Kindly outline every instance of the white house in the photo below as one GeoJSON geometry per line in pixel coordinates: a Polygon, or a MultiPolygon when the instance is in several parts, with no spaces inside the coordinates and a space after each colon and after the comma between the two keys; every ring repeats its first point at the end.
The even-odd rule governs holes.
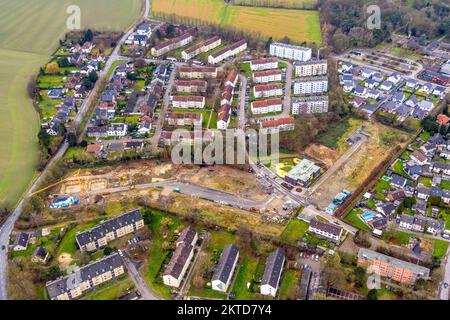
{"type": "Polygon", "coordinates": [[[283,249],[279,248],[270,254],[266,262],[265,268],[260,288],[260,293],[263,295],[269,295],[275,297],[278,289],[285,261],[285,254],[283,249]]]}
{"type": "Polygon", "coordinates": [[[328,239],[339,242],[342,235],[343,229],[340,227],[336,225],[327,222],[323,222],[316,219],[312,219],[310,223],[308,230],[310,232],[315,233],[315,234],[328,239]]]}

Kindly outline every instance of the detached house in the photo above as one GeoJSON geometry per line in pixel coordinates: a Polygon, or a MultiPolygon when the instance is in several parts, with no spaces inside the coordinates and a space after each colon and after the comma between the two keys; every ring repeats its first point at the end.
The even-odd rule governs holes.
{"type": "Polygon", "coordinates": [[[316,219],[312,219],[310,223],[308,230],[308,231],[313,233],[321,237],[332,240],[333,241],[339,242],[342,235],[343,230],[342,227],[340,227],[331,223],[325,222],[320,221],[316,219]]]}
{"type": "Polygon", "coordinates": [[[392,175],[391,185],[398,188],[403,188],[405,187],[407,183],[407,179],[399,175],[395,174],[392,175]]]}
{"type": "Polygon", "coordinates": [[[25,251],[28,247],[30,236],[28,233],[22,232],[17,235],[12,247],[13,251],[25,251]]]}

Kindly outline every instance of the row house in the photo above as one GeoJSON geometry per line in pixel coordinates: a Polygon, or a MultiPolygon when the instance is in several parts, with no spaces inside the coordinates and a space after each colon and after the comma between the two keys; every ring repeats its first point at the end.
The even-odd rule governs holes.
{"type": "Polygon", "coordinates": [[[270,69],[277,69],[278,67],[278,61],[276,58],[270,57],[271,58],[267,58],[255,59],[250,61],[250,67],[251,71],[258,71],[270,69]]]}
{"type": "Polygon", "coordinates": [[[211,64],[216,64],[230,57],[235,56],[239,53],[247,49],[247,41],[243,39],[229,46],[224,48],[213,54],[208,56],[208,62],[211,64]]]}
{"type": "Polygon", "coordinates": [[[102,222],[98,226],[76,234],[76,241],[81,251],[92,252],[97,250],[102,247],[105,247],[109,242],[134,232],[144,227],[144,221],[138,209],[128,212],[102,222]]]}
{"type": "Polygon", "coordinates": [[[303,77],[320,76],[327,75],[328,67],[328,65],[327,60],[323,59],[325,60],[313,60],[297,62],[295,64],[295,75],[298,77],[303,77]]]}
{"type": "Polygon", "coordinates": [[[202,124],[203,120],[203,115],[200,113],[184,113],[170,112],[168,113],[167,114],[166,119],[169,125],[174,126],[199,126],[202,124]]]}
{"type": "Polygon", "coordinates": [[[231,119],[231,106],[234,94],[235,87],[237,83],[238,75],[237,71],[234,69],[229,70],[224,82],[224,88],[222,92],[220,104],[221,106],[218,113],[217,126],[218,130],[223,130],[227,129],[231,119]]]}
{"type": "Polygon", "coordinates": [[[329,99],[328,95],[321,95],[317,96],[313,96],[303,97],[293,99],[292,104],[292,114],[297,115],[301,114],[324,113],[328,112],[329,99]]]}
{"type": "Polygon", "coordinates": [[[171,287],[179,288],[194,255],[194,251],[195,245],[198,239],[198,235],[193,227],[189,226],[189,227],[183,230],[180,235],[176,242],[176,248],[169,263],[166,268],[163,275],[163,283],[171,287]]]}
{"type": "Polygon", "coordinates": [[[76,270],[69,275],[46,284],[47,291],[51,300],[70,300],[78,298],[88,291],[102,284],[117,278],[124,274],[126,270],[123,260],[117,252],[106,257],[91,263],[76,270]]]}
{"type": "Polygon", "coordinates": [[[183,131],[163,131],[161,138],[163,144],[167,146],[173,145],[177,143],[186,143],[192,145],[195,143],[202,144],[211,143],[214,139],[214,132],[210,130],[205,130],[200,132],[196,131],[187,132],[183,131]]]}
{"type": "Polygon", "coordinates": [[[175,85],[177,92],[190,93],[202,93],[206,92],[207,88],[207,82],[204,80],[175,80],[175,85]]]}
{"type": "Polygon", "coordinates": [[[450,191],[440,189],[435,187],[433,188],[428,188],[423,186],[419,186],[417,189],[417,198],[423,200],[427,201],[430,196],[441,197],[444,202],[448,204],[450,203],[450,191]]]}
{"type": "Polygon", "coordinates": [[[180,36],[161,43],[157,45],[151,49],[151,54],[156,57],[159,57],[170,51],[175,50],[186,45],[190,43],[194,40],[194,36],[189,32],[186,33],[180,36]]]}
{"type": "Polygon", "coordinates": [[[117,123],[106,126],[98,126],[88,127],[87,130],[87,136],[91,138],[95,138],[100,139],[98,138],[115,137],[122,137],[126,136],[128,131],[128,126],[125,124],[117,123]]]}
{"type": "Polygon", "coordinates": [[[179,70],[179,74],[180,78],[193,79],[215,78],[217,78],[218,72],[217,68],[213,67],[180,67],[179,70]]]}
{"type": "Polygon", "coordinates": [[[222,41],[220,37],[218,36],[214,36],[189,48],[188,48],[181,53],[183,59],[187,61],[196,56],[202,53],[205,53],[221,45],[222,41]]]}
{"type": "Polygon", "coordinates": [[[412,285],[420,278],[428,279],[430,275],[430,269],[389,256],[364,248],[359,248],[357,265],[363,267],[369,267],[372,272],[386,278],[408,285],[412,285]]]}
{"type": "Polygon", "coordinates": [[[312,219],[309,226],[308,231],[313,233],[321,237],[334,241],[339,242],[342,235],[343,230],[342,227],[340,227],[331,223],[325,222],[320,221],[316,219],[312,219]]]}
{"type": "Polygon", "coordinates": [[[313,94],[317,94],[324,93],[328,91],[328,78],[325,76],[319,76],[313,77],[302,78],[294,82],[294,95],[313,94]]]}
{"type": "Polygon", "coordinates": [[[257,98],[265,98],[269,97],[282,96],[283,94],[283,88],[281,83],[271,83],[273,84],[258,85],[254,86],[253,89],[254,97],[257,98]]]}
{"type": "Polygon", "coordinates": [[[269,120],[260,122],[260,132],[264,134],[268,134],[280,132],[285,131],[290,131],[295,129],[295,121],[293,117],[290,116],[288,117],[279,118],[274,120],[269,120]]]}
{"type": "Polygon", "coordinates": [[[273,98],[275,99],[270,99],[259,101],[255,101],[251,103],[251,112],[256,115],[263,114],[265,114],[275,112],[281,112],[282,110],[282,99],[278,98],[273,98]]]}
{"type": "Polygon", "coordinates": [[[310,48],[277,42],[271,42],[269,50],[270,55],[278,57],[292,60],[303,61],[310,61],[312,54],[312,50],[310,48]]]}
{"type": "Polygon", "coordinates": [[[422,216],[412,216],[407,214],[403,214],[400,219],[400,223],[399,224],[400,228],[417,232],[426,232],[432,234],[436,234],[444,231],[445,225],[443,221],[422,216]]]}
{"type": "Polygon", "coordinates": [[[172,107],[177,108],[184,108],[203,109],[205,106],[205,97],[201,96],[173,96],[172,99],[172,107]]]}
{"type": "Polygon", "coordinates": [[[439,162],[435,162],[431,164],[431,169],[433,173],[443,174],[448,175],[450,175],[450,164],[448,163],[439,162]]]}
{"type": "Polygon", "coordinates": [[[257,71],[253,73],[253,82],[262,84],[264,83],[281,81],[282,79],[282,74],[281,70],[277,69],[275,69],[271,70],[257,71]]]}

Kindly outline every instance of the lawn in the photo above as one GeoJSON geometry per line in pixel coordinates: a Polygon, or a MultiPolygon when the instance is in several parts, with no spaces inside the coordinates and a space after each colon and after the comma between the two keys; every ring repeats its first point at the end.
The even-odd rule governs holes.
{"type": "Polygon", "coordinates": [[[38,78],[38,87],[41,89],[59,88],[63,88],[66,81],[67,81],[67,77],[65,76],[51,75],[43,75],[38,78]]]}
{"type": "Polygon", "coordinates": [[[309,225],[308,223],[302,220],[296,218],[292,218],[289,222],[281,235],[281,240],[289,244],[294,244],[303,237],[303,236],[308,229],[309,225]]]}
{"type": "Polygon", "coordinates": [[[122,279],[116,279],[99,286],[94,289],[85,295],[82,299],[85,300],[116,300],[129,291],[135,287],[133,283],[127,276],[122,279]]]}
{"type": "Polygon", "coordinates": [[[31,1],[23,0],[1,1],[0,6],[1,17],[0,22],[0,64],[1,73],[0,78],[0,133],[2,138],[0,144],[0,208],[5,205],[10,207],[14,206],[29,184],[35,174],[39,159],[37,135],[39,128],[39,117],[27,95],[27,81],[38,72],[40,66],[45,65],[50,59],[50,55],[57,49],[58,41],[68,31],[65,27],[67,18],[66,9],[72,4],[80,6],[82,14],[82,28],[90,27],[101,30],[121,30],[130,25],[137,15],[141,7],[141,0],[63,0],[59,1],[47,0],[31,1]]]}
{"type": "Polygon", "coordinates": [[[394,163],[393,168],[393,172],[397,174],[406,178],[410,178],[409,177],[405,171],[404,169],[404,165],[403,161],[399,160],[398,160],[394,163]]]}
{"type": "Polygon", "coordinates": [[[233,27],[248,33],[276,39],[280,39],[286,36],[292,40],[299,43],[305,41],[309,42],[322,43],[319,16],[317,11],[309,10],[297,10],[251,7],[228,5],[222,0],[154,0],[152,3],[152,15],[158,18],[163,18],[165,14],[170,14],[177,15],[180,21],[189,18],[194,18],[204,22],[217,24],[223,27],[233,27]],[[270,20],[270,28],[267,27],[270,20]]]}
{"type": "Polygon", "coordinates": [[[350,118],[346,118],[338,122],[333,122],[327,127],[326,131],[320,134],[316,137],[315,141],[325,146],[334,149],[338,149],[342,153],[344,152],[348,145],[346,141],[355,131],[360,125],[361,121],[357,119],[350,118]]]}
{"type": "Polygon", "coordinates": [[[363,213],[363,210],[359,209],[354,209],[351,211],[345,216],[344,221],[345,221],[357,228],[361,230],[368,231],[370,231],[371,230],[369,226],[368,226],[360,219],[358,215],[363,213]]]}
{"type": "Polygon", "coordinates": [[[437,240],[434,240],[433,256],[437,257],[438,258],[442,258],[446,255],[448,248],[449,244],[447,241],[441,240],[435,239],[437,240]]]}
{"type": "Polygon", "coordinates": [[[424,185],[426,187],[430,188],[432,187],[431,183],[432,179],[427,177],[420,177],[418,181],[418,183],[420,183],[424,185]]]}
{"type": "Polygon", "coordinates": [[[75,227],[68,231],[67,232],[63,238],[59,246],[57,255],[60,256],[59,255],[63,253],[67,253],[72,255],[76,253],[77,249],[76,242],[76,234],[83,231],[93,227],[100,221],[96,220],[95,220],[75,227]]]}
{"type": "Polygon", "coordinates": [[[382,239],[390,243],[402,246],[404,246],[408,244],[410,236],[410,234],[405,232],[399,231],[385,231],[382,236],[382,239]]]}
{"type": "Polygon", "coordinates": [[[289,297],[290,293],[290,289],[294,286],[298,285],[300,282],[300,277],[301,275],[299,271],[291,270],[287,270],[282,277],[281,284],[280,283],[279,298],[281,300],[287,300],[289,297]]]}
{"type": "Polygon", "coordinates": [[[249,290],[250,288],[247,287],[247,284],[252,282],[258,274],[258,269],[261,270],[261,267],[258,267],[260,264],[258,259],[251,259],[244,257],[241,262],[234,286],[232,290],[236,295],[235,300],[255,300],[255,293],[249,290]]]}
{"type": "Polygon", "coordinates": [[[148,255],[149,259],[145,276],[146,281],[151,289],[159,296],[167,299],[171,298],[171,289],[162,283],[162,279],[158,279],[158,275],[163,263],[169,251],[163,251],[163,241],[170,241],[170,239],[174,234],[175,230],[181,230],[180,221],[173,216],[168,216],[172,220],[173,224],[170,228],[169,234],[165,240],[161,232],[161,222],[164,216],[166,215],[161,212],[155,211],[152,210],[152,218],[151,231],[153,236],[148,255]]]}
{"type": "Polygon", "coordinates": [[[375,186],[376,195],[379,200],[384,200],[386,196],[384,192],[390,188],[390,181],[387,181],[383,179],[380,179],[375,186]]]}
{"type": "Polygon", "coordinates": [[[441,188],[446,190],[450,190],[450,180],[442,180],[440,186],[441,188]]]}

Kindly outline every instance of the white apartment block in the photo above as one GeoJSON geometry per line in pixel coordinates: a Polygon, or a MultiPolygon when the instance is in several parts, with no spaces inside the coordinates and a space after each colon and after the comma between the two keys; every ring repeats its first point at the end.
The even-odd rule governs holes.
{"type": "Polygon", "coordinates": [[[250,62],[250,67],[252,71],[258,71],[270,69],[274,69],[278,68],[278,61],[276,58],[270,57],[272,58],[264,58],[252,60],[250,62]]]}
{"type": "Polygon", "coordinates": [[[170,51],[173,50],[180,48],[188,44],[194,40],[194,38],[190,33],[186,33],[182,35],[173,39],[166,41],[157,45],[151,49],[151,52],[153,56],[157,57],[161,56],[170,51]]]}
{"type": "Polygon", "coordinates": [[[211,64],[216,64],[230,57],[234,56],[243,51],[247,49],[247,41],[245,40],[241,40],[237,42],[211,55],[210,54],[207,61],[211,64]]]}
{"type": "Polygon", "coordinates": [[[310,48],[277,42],[270,43],[270,50],[269,48],[270,55],[275,56],[282,58],[299,61],[307,61],[311,59],[312,52],[311,48],[310,48]]]}
{"type": "Polygon", "coordinates": [[[257,71],[253,73],[253,81],[256,83],[262,83],[260,84],[271,82],[281,81],[282,79],[282,74],[281,70],[277,69],[275,69],[271,70],[257,71]]]}
{"type": "Polygon", "coordinates": [[[194,57],[202,53],[208,52],[209,51],[221,45],[221,39],[219,36],[215,36],[213,37],[184,50],[181,54],[183,59],[185,60],[189,60],[194,57]]]}
{"type": "Polygon", "coordinates": [[[265,114],[273,112],[281,112],[282,110],[282,101],[279,97],[274,99],[270,99],[259,101],[255,101],[251,103],[251,109],[252,113],[256,115],[265,114]]]}
{"type": "Polygon", "coordinates": [[[328,112],[329,99],[327,95],[319,95],[321,96],[316,96],[302,97],[293,99],[292,104],[292,114],[297,115],[301,114],[324,113],[328,112]]]}
{"type": "Polygon", "coordinates": [[[187,108],[200,109],[204,108],[205,104],[205,97],[201,96],[173,96],[172,99],[172,107],[177,108],[187,108]]]}
{"type": "Polygon", "coordinates": [[[327,60],[311,60],[309,61],[299,62],[295,63],[295,75],[298,77],[308,77],[315,76],[326,75],[328,70],[327,65],[327,60]]]}
{"type": "Polygon", "coordinates": [[[328,78],[325,76],[318,76],[316,77],[312,77],[302,78],[295,81],[294,86],[294,95],[315,94],[324,93],[328,91],[328,78]]]}
{"type": "Polygon", "coordinates": [[[121,123],[117,123],[115,124],[111,124],[107,129],[107,135],[110,137],[125,137],[128,131],[128,125],[121,123]]]}
{"type": "Polygon", "coordinates": [[[270,97],[281,96],[283,93],[282,84],[280,83],[272,83],[274,84],[258,85],[257,85],[253,87],[254,97],[257,98],[265,98],[270,97]]]}

